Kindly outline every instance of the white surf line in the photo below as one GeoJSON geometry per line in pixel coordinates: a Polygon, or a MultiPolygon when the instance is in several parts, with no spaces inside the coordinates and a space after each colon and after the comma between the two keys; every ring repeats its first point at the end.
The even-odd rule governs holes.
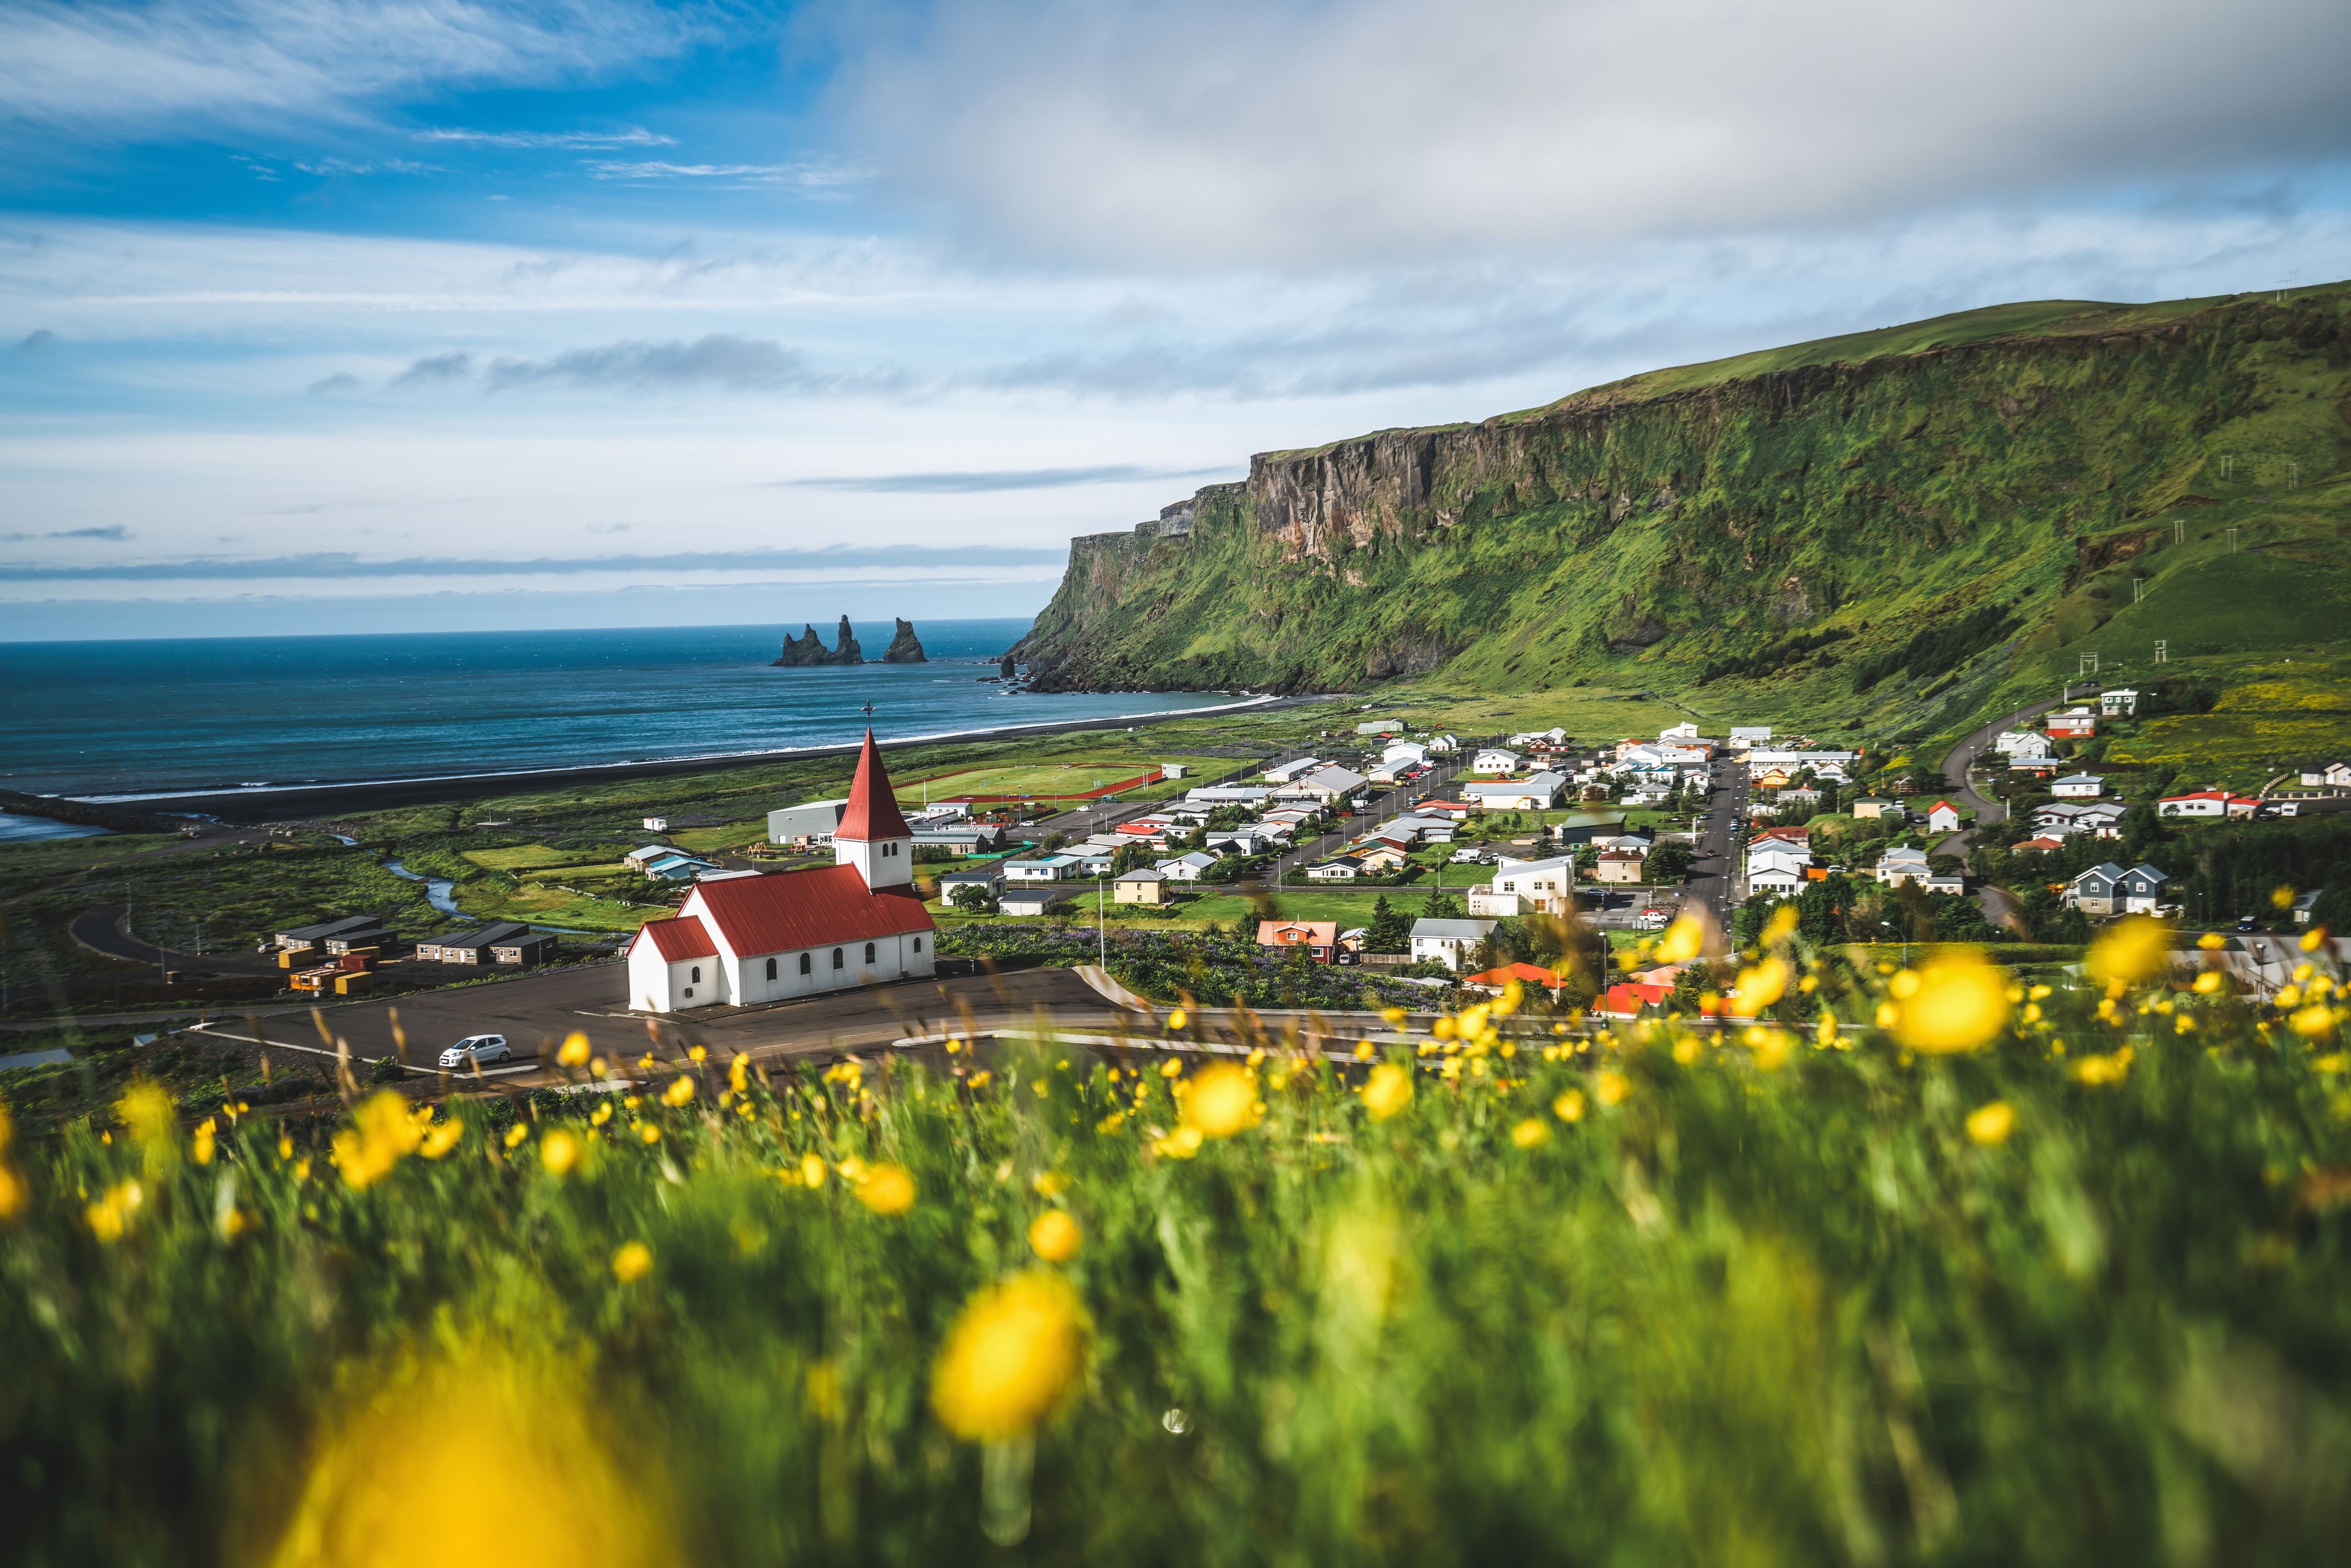
{"type": "MultiPolygon", "coordinates": [[[[857,741],[744,751],[684,754],[569,764],[552,764],[473,772],[238,786],[133,794],[56,795],[40,798],[98,804],[131,803],[233,796],[258,798],[278,793],[448,782],[454,783],[630,768],[764,759],[778,760],[855,752],[857,741]]],[[[1155,709],[1084,718],[1061,718],[883,738],[885,746],[984,739],[1077,725],[1108,725],[1141,719],[1228,714],[1281,701],[1276,694],[1259,694],[1238,702],[1189,708],[1155,709]]]]}

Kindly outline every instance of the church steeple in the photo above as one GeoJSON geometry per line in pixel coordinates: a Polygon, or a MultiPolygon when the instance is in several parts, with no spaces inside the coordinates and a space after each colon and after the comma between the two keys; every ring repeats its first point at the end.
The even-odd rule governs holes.
{"type": "Polygon", "coordinates": [[[897,805],[871,728],[865,735],[852,790],[833,836],[837,864],[856,864],[870,889],[905,886],[913,882],[911,864],[912,833],[897,805]]]}

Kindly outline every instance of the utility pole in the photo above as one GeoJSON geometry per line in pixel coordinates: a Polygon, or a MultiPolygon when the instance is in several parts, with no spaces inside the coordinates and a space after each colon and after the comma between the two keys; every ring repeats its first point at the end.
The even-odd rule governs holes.
{"type": "Polygon", "coordinates": [[[2168,640],[2158,640],[2154,644],[2154,662],[2158,664],[2168,663],[2168,640]]]}

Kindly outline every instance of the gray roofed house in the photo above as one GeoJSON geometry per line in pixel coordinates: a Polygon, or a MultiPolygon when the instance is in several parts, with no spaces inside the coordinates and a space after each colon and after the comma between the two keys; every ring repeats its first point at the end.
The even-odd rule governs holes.
{"type": "Polygon", "coordinates": [[[355,935],[372,933],[386,934],[381,917],[374,915],[358,915],[280,931],[275,934],[275,940],[280,948],[296,948],[324,945],[330,941],[344,941],[355,935]]]}
{"type": "Polygon", "coordinates": [[[1173,880],[1196,881],[1203,873],[1217,863],[1217,857],[1199,851],[1193,851],[1182,855],[1155,862],[1155,868],[1173,880]]]}
{"type": "Polygon", "coordinates": [[[2063,899],[2086,915],[2102,915],[2155,913],[2169,877],[2158,868],[2145,862],[2127,871],[2108,861],[2077,874],[2068,886],[2063,899]]]}
{"type": "Polygon", "coordinates": [[[1433,958],[1458,971],[1499,922],[1493,920],[1421,917],[1414,922],[1410,936],[1410,956],[1416,963],[1433,958]]]}
{"type": "Polygon", "coordinates": [[[482,965],[494,962],[493,948],[500,945],[515,946],[528,942],[532,946],[530,926],[520,922],[496,922],[465,932],[455,933],[418,942],[415,956],[428,962],[482,965]]]}

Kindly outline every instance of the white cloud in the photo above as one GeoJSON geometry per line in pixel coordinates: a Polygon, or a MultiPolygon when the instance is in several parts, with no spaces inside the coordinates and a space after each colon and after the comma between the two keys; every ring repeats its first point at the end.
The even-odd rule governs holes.
{"type": "Polygon", "coordinates": [[[644,0],[16,0],[0,10],[0,120],[99,134],[132,134],[189,118],[343,117],[379,97],[421,84],[543,83],[674,54],[708,31],[697,6],[671,11],[644,0]]]}
{"type": "Polygon", "coordinates": [[[1378,258],[1552,252],[1562,246],[1839,225],[1962,205],[2114,195],[2120,188],[2345,161],[2351,153],[2351,95],[2342,91],[2351,11],[2338,0],[2243,0],[2221,12],[2204,0],[1492,0],[1467,10],[1449,0],[935,0],[902,26],[852,38],[833,100],[854,145],[915,196],[960,217],[967,233],[1034,256],[1185,265],[1361,266],[1378,258]]]}
{"type": "Polygon", "coordinates": [[[559,132],[506,131],[496,131],[452,128],[422,131],[418,134],[423,140],[517,149],[610,150],[626,147],[674,144],[674,139],[634,127],[610,132],[583,131],[559,132]]]}

